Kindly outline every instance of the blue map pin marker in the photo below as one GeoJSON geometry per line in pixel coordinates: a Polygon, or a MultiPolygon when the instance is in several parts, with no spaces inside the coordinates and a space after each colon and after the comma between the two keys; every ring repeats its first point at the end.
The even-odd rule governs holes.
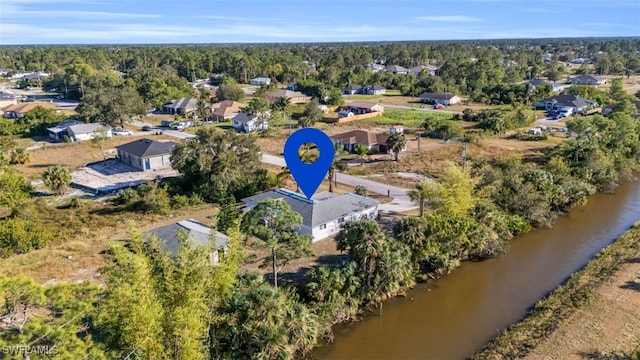
{"type": "Polygon", "coordinates": [[[305,196],[310,200],[318,188],[327,174],[332,162],[334,158],[334,149],[332,140],[322,131],[314,128],[303,128],[293,133],[287,140],[284,146],[284,157],[287,165],[294,179],[302,190],[305,196]],[[306,143],[312,143],[316,145],[319,151],[319,157],[314,163],[308,164],[302,161],[299,156],[299,147],[306,143]]]}

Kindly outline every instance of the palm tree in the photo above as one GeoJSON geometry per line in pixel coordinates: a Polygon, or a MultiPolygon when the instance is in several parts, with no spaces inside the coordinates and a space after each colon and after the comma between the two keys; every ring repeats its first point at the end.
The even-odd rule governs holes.
{"type": "Polygon", "coordinates": [[[67,168],[61,165],[57,165],[49,167],[44,173],[42,177],[44,184],[57,194],[63,194],[72,180],[71,174],[67,168]]]}
{"type": "Polygon", "coordinates": [[[399,153],[405,148],[406,144],[406,139],[404,134],[395,132],[389,135],[386,142],[387,146],[394,156],[394,160],[398,162],[399,153]]]}
{"type": "Polygon", "coordinates": [[[296,184],[296,192],[300,192],[298,184],[293,177],[289,168],[285,166],[281,168],[281,170],[276,176],[278,183],[283,184],[287,181],[290,180],[294,181],[296,184]]]}
{"type": "Polygon", "coordinates": [[[359,144],[355,147],[354,152],[357,154],[361,161],[361,166],[365,165],[364,164],[364,160],[366,159],[368,150],[367,146],[363,144],[359,144]]]}
{"type": "Polygon", "coordinates": [[[431,181],[425,178],[421,181],[415,185],[415,189],[411,190],[407,193],[411,200],[417,203],[419,207],[419,216],[423,218],[424,212],[424,208],[425,202],[428,198],[430,193],[431,193],[432,185],[431,181]]]}
{"type": "Polygon", "coordinates": [[[211,106],[204,101],[204,99],[200,98],[197,102],[196,113],[199,118],[203,121],[207,120],[211,115],[212,111],[211,106]]]}
{"type": "Polygon", "coordinates": [[[334,186],[337,186],[336,169],[337,171],[340,161],[342,160],[342,156],[346,153],[343,147],[336,143],[334,146],[334,156],[331,164],[329,170],[329,192],[333,192],[334,186]]]}

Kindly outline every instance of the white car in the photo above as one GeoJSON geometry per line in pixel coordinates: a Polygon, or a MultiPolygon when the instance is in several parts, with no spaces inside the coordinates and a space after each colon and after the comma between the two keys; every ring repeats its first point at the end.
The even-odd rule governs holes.
{"type": "Polygon", "coordinates": [[[112,131],[112,135],[116,136],[121,135],[130,135],[134,134],[130,131],[122,128],[113,128],[112,131]]]}

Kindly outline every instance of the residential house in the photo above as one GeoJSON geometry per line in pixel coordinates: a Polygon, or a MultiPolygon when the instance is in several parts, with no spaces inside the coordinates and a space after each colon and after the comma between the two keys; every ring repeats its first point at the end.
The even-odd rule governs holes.
{"type": "Polygon", "coordinates": [[[302,194],[284,189],[277,189],[242,199],[244,206],[243,210],[247,211],[254,207],[260,202],[267,199],[276,199],[286,202],[292,210],[302,215],[303,221],[297,232],[303,235],[311,235],[314,242],[337,234],[341,231],[344,223],[351,220],[374,219],[378,217],[380,202],[366,197],[350,193],[338,194],[327,192],[321,192],[308,199],[302,194]]]}
{"type": "Polygon", "coordinates": [[[268,127],[267,114],[259,115],[251,115],[241,112],[236,115],[233,118],[232,126],[238,131],[242,131],[246,133],[262,130],[266,130],[268,127]]]}
{"type": "Polygon", "coordinates": [[[250,80],[250,84],[253,85],[259,86],[268,85],[271,83],[271,79],[267,77],[258,77],[250,80]]]}
{"type": "Polygon", "coordinates": [[[390,134],[402,134],[404,133],[404,129],[402,125],[391,125],[390,128],[390,134]]]}
{"type": "Polygon", "coordinates": [[[215,121],[222,122],[231,119],[239,113],[240,113],[243,106],[243,104],[235,101],[229,100],[225,100],[218,103],[214,103],[212,106],[212,113],[211,118],[215,121]]]}
{"type": "Polygon", "coordinates": [[[112,135],[110,126],[104,123],[81,123],[79,124],[72,124],[67,127],[67,134],[69,138],[72,142],[77,142],[81,141],[90,140],[94,138],[98,134],[102,133],[107,137],[111,137],[112,135]]]}
{"type": "Polygon", "coordinates": [[[384,106],[380,104],[376,103],[364,102],[357,102],[353,101],[341,107],[341,111],[351,112],[356,115],[377,112],[384,112],[384,106]]]}
{"type": "Polygon", "coordinates": [[[357,94],[366,95],[380,95],[386,93],[386,88],[378,85],[353,85],[347,87],[343,90],[343,94],[348,95],[353,95],[357,94]]]}
{"type": "Polygon", "coordinates": [[[18,104],[18,96],[13,94],[1,93],[0,94],[0,109],[7,107],[11,105],[15,105],[18,104]]]}
{"type": "Polygon", "coordinates": [[[183,98],[172,100],[166,103],[162,106],[162,110],[164,113],[171,114],[186,115],[193,112],[197,109],[197,99],[190,97],[186,98],[183,98]]]}
{"type": "Polygon", "coordinates": [[[217,87],[212,87],[200,86],[202,87],[198,87],[194,88],[194,93],[198,99],[202,99],[203,100],[207,103],[218,100],[217,99],[217,87]],[[203,97],[203,93],[204,95],[206,91],[209,94],[205,97],[203,97]]]}
{"type": "Polygon", "coordinates": [[[43,72],[33,72],[35,73],[26,74],[22,76],[22,82],[38,81],[46,79],[50,76],[50,74],[43,72]]]}
{"type": "Polygon", "coordinates": [[[343,147],[345,151],[353,153],[358,145],[365,145],[370,153],[388,153],[388,148],[386,144],[389,135],[382,133],[373,132],[365,130],[353,130],[347,132],[331,136],[332,141],[339,146],[343,147]]]}
{"type": "Polygon", "coordinates": [[[571,65],[572,64],[593,64],[593,60],[592,60],[588,58],[577,58],[570,60],[571,65]]]}
{"type": "Polygon", "coordinates": [[[452,93],[432,93],[426,92],[421,94],[419,98],[421,102],[426,103],[448,105],[458,104],[461,100],[458,96],[452,93]]]}
{"type": "MultiPolygon", "coordinates": [[[[84,124],[86,123],[73,119],[66,119],[55,126],[47,129],[48,131],[49,137],[51,141],[58,142],[65,141],[67,138],[70,142],[71,139],[68,133],[68,127],[72,125],[84,124]]],[[[112,135],[109,131],[107,136],[112,135]]]]}
{"type": "Polygon", "coordinates": [[[375,72],[383,71],[385,70],[385,66],[381,64],[374,63],[370,63],[366,65],[365,64],[365,69],[375,72]]]}
{"type": "Polygon", "coordinates": [[[271,103],[275,102],[281,98],[288,98],[290,104],[297,104],[309,102],[310,98],[304,94],[300,92],[283,89],[278,89],[265,94],[265,98],[271,103]]]}
{"type": "Polygon", "coordinates": [[[594,76],[592,75],[580,75],[569,79],[569,83],[576,85],[599,85],[604,84],[608,81],[607,80],[603,78],[594,76]]]}
{"type": "Polygon", "coordinates": [[[175,256],[180,249],[181,243],[181,236],[186,236],[195,246],[207,246],[212,242],[216,242],[210,254],[210,260],[213,265],[217,264],[222,256],[226,254],[228,250],[229,237],[222,233],[214,230],[204,224],[193,219],[189,219],[150,230],[144,233],[148,237],[154,236],[159,240],[163,247],[170,255],[175,256]]]}
{"type": "Polygon", "coordinates": [[[177,143],[170,141],[163,142],[144,138],[121,145],[116,147],[118,160],[123,163],[129,165],[142,171],[150,171],[171,168],[171,161],[170,163],[171,152],[177,143]]]}
{"type": "Polygon", "coordinates": [[[418,65],[414,67],[413,67],[408,70],[410,74],[412,74],[417,77],[421,75],[424,71],[427,71],[431,76],[435,75],[435,71],[437,70],[437,67],[433,66],[422,65],[418,65]]]}
{"type": "Polygon", "coordinates": [[[57,110],[57,105],[52,103],[46,102],[30,102],[26,103],[19,103],[11,105],[6,106],[2,108],[4,118],[12,118],[17,119],[22,117],[28,112],[36,108],[37,107],[41,107],[46,109],[57,110]]]}
{"type": "MultiPolygon", "coordinates": [[[[602,108],[602,115],[606,116],[610,114],[615,108],[618,104],[617,103],[615,104],[611,104],[607,105],[602,108]]],[[[639,116],[640,114],[640,100],[635,100],[631,102],[634,104],[636,108],[636,112],[635,116],[639,116]]]]}
{"type": "Polygon", "coordinates": [[[297,82],[292,82],[288,84],[287,83],[286,90],[294,91],[297,91],[297,82]]]}
{"type": "Polygon", "coordinates": [[[529,85],[533,86],[532,87],[544,85],[548,85],[551,86],[553,92],[560,92],[570,87],[572,85],[568,84],[559,84],[555,82],[546,81],[539,79],[536,78],[529,81],[529,85]]]}
{"type": "Polygon", "coordinates": [[[575,95],[562,94],[562,95],[553,96],[542,100],[536,103],[536,108],[542,108],[550,112],[565,112],[574,114],[585,111],[596,106],[598,102],[591,100],[585,99],[579,96],[575,95]]]}
{"type": "Polygon", "coordinates": [[[409,72],[409,70],[401,66],[397,65],[391,65],[387,67],[387,71],[392,73],[395,74],[408,74],[409,72]]]}

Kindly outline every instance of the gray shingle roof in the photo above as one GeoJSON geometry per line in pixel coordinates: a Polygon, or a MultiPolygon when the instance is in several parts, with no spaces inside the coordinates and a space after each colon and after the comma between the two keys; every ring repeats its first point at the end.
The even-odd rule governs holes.
{"type": "Polygon", "coordinates": [[[304,196],[305,195],[284,189],[277,189],[242,199],[241,201],[249,208],[266,199],[279,199],[288,203],[292,210],[300,214],[303,218],[303,224],[313,228],[327,223],[380,204],[380,202],[366,197],[350,193],[340,195],[328,192],[319,193],[313,196],[311,201],[304,196]]]}
{"type": "Polygon", "coordinates": [[[426,92],[420,95],[421,100],[422,99],[428,99],[445,100],[449,100],[451,99],[456,95],[452,93],[430,93],[426,92]]]}
{"type": "Polygon", "coordinates": [[[117,149],[135,156],[142,158],[154,156],[170,154],[174,147],[175,147],[176,143],[171,141],[163,142],[153,140],[145,138],[134,141],[115,147],[117,149]]]}
{"type": "Polygon", "coordinates": [[[75,134],[90,134],[103,129],[107,131],[111,128],[101,123],[82,123],[80,124],[69,125],[67,128],[75,134]]]}
{"type": "MultiPolygon", "coordinates": [[[[205,225],[193,219],[190,219],[150,230],[146,234],[150,236],[155,235],[163,244],[165,250],[174,255],[179,250],[180,244],[178,233],[179,230],[184,230],[192,241],[197,245],[206,246],[211,239],[211,235],[214,231],[205,225]]],[[[216,248],[223,248],[228,244],[229,238],[228,236],[217,231],[215,231],[215,238],[216,248]]]]}
{"type": "Polygon", "coordinates": [[[587,106],[591,106],[597,104],[595,101],[587,99],[581,97],[576,95],[563,94],[547,98],[541,101],[543,103],[551,102],[552,103],[556,103],[560,106],[575,107],[579,109],[587,106]]]}
{"type": "Polygon", "coordinates": [[[197,100],[194,98],[189,98],[182,98],[174,100],[172,100],[163,105],[163,107],[175,109],[183,109],[188,110],[195,109],[197,106],[197,100]]]}

